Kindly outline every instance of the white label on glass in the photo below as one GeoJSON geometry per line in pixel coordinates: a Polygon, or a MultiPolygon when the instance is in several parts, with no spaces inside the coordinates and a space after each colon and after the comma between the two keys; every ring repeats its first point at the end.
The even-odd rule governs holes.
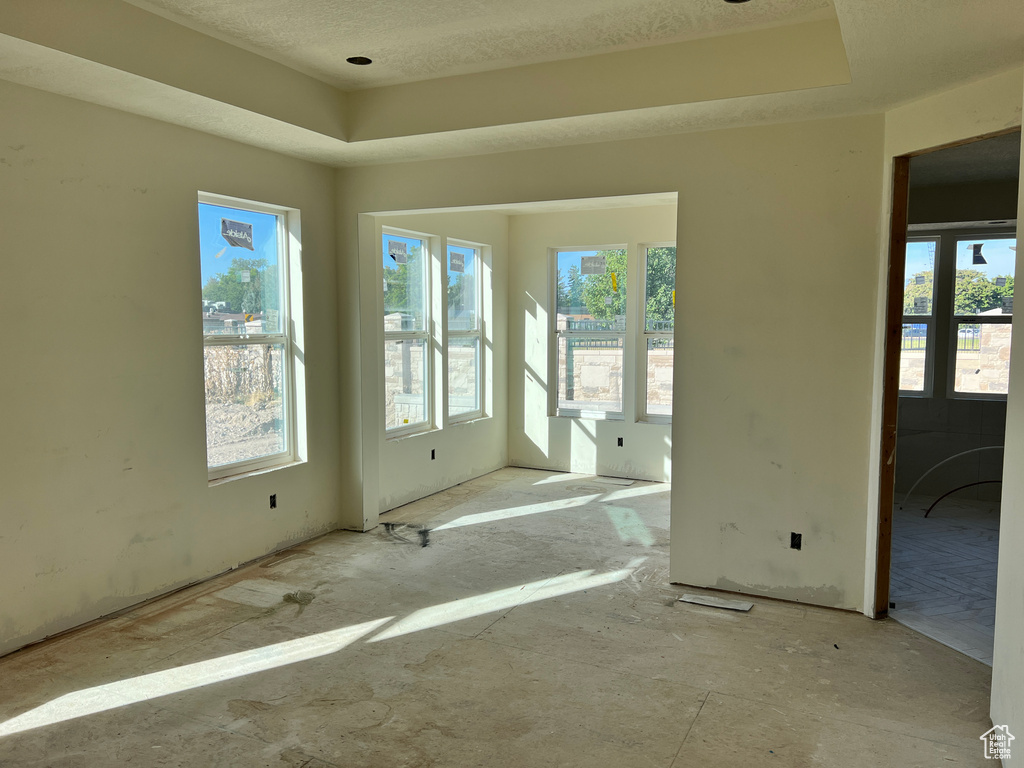
{"type": "Polygon", "coordinates": [[[610,306],[613,302],[613,298],[609,296],[606,296],[604,302],[605,300],[605,304],[610,306]]]}
{"type": "Polygon", "coordinates": [[[927,312],[929,304],[929,297],[914,297],[914,308],[916,311],[927,312]]]}
{"type": "Polygon", "coordinates": [[[925,276],[923,275],[916,275],[915,280],[916,284],[921,285],[925,283],[925,276]]]}
{"type": "Polygon", "coordinates": [[[1003,313],[1012,313],[1013,309],[1013,297],[1012,296],[1008,297],[1003,297],[1002,302],[1002,307],[1003,313]]]}
{"type": "Polygon", "coordinates": [[[399,264],[407,263],[407,247],[406,243],[399,241],[388,241],[388,247],[389,255],[399,264]]]}
{"type": "Polygon", "coordinates": [[[451,252],[449,255],[449,272],[464,273],[464,263],[465,255],[461,253],[451,252]]]}
{"type": "Polygon", "coordinates": [[[383,292],[388,292],[388,285],[387,280],[385,277],[383,280],[383,292]]]}
{"type": "Polygon", "coordinates": [[[606,257],[602,255],[596,256],[587,256],[581,257],[581,274],[585,275],[596,274],[604,274],[606,270],[606,257]]]}
{"type": "Polygon", "coordinates": [[[249,270],[243,270],[240,274],[240,282],[245,283],[249,283],[251,279],[251,274],[249,270]]]}
{"type": "Polygon", "coordinates": [[[997,277],[995,281],[996,286],[1000,287],[1004,287],[1006,285],[1007,281],[1006,277],[997,277]]]}

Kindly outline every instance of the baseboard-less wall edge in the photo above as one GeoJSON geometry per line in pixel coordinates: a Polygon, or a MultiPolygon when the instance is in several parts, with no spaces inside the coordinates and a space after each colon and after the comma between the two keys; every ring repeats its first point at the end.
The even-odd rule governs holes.
{"type": "Polygon", "coordinates": [[[773,596],[755,592],[744,592],[673,581],[671,585],[690,589],[694,589],[726,595],[740,596],[750,599],[768,600],[793,605],[809,606],[827,610],[855,614],[864,615],[862,610],[854,608],[847,608],[839,606],[832,606],[792,599],[773,596]]]}
{"type": "Polygon", "coordinates": [[[67,626],[48,633],[44,630],[40,637],[25,636],[13,639],[8,648],[5,644],[0,644],[0,658],[92,627],[100,623],[129,613],[149,604],[218,578],[224,575],[274,557],[283,552],[345,528],[329,528],[301,538],[284,542],[268,552],[215,573],[195,580],[181,583],[169,588],[157,590],[144,598],[78,623],[71,623],[67,626]]]}

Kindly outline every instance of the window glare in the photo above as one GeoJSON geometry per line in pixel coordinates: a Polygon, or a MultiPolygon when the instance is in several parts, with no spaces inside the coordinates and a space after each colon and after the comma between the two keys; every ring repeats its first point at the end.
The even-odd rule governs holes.
{"type": "Polygon", "coordinates": [[[477,249],[448,245],[448,314],[449,330],[475,330],[479,322],[478,314],[477,299],[478,271],[477,266],[478,258],[477,249]]]}
{"type": "Polygon", "coordinates": [[[385,331],[421,331],[426,329],[426,280],[429,254],[424,242],[419,239],[384,233],[383,238],[383,267],[384,315],[385,331]]]}

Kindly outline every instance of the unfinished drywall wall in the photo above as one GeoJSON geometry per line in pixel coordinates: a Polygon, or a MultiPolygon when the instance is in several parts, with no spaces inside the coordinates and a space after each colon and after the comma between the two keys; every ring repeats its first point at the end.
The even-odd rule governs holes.
{"type": "MultiPolygon", "coordinates": [[[[400,438],[388,438],[385,433],[383,409],[377,415],[377,430],[367,429],[367,438],[378,440],[376,466],[366,464],[363,477],[377,473],[379,513],[386,511],[507,465],[507,261],[508,219],[504,214],[488,212],[438,212],[429,214],[366,216],[363,226],[372,229],[369,252],[361,253],[360,264],[367,274],[372,273],[378,302],[382,300],[381,281],[373,267],[378,264],[382,227],[395,228],[435,239],[438,250],[433,256],[443,262],[442,243],[450,240],[465,241],[484,246],[482,319],[483,323],[483,366],[485,370],[484,417],[470,421],[450,423],[443,405],[447,382],[435,347],[435,409],[436,429],[400,438]]],[[[383,388],[384,366],[381,357],[376,366],[378,392],[383,388]]],[[[434,313],[434,335],[440,340],[442,310],[434,313]]],[[[382,306],[375,313],[377,333],[383,331],[382,306]]],[[[383,344],[380,336],[375,345],[379,354],[383,344]]],[[[366,349],[367,359],[372,359],[374,350],[366,349]]],[[[435,305],[442,307],[435,289],[435,305]]],[[[441,264],[434,264],[435,276],[441,264]]]]}
{"type": "Polygon", "coordinates": [[[557,384],[550,363],[554,312],[550,248],[622,246],[627,250],[627,277],[623,284],[634,287],[632,296],[639,296],[640,244],[674,243],[676,234],[676,209],[673,205],[527,214],[509,217],[509,258],[516,266],[510,275],[509,416],[509,455],[512,465],[669,482],[671,474],[671,425],[638,422],[638,381],[645,373],[635,337],[642,319],[639,306],[627,303],[627,333],[622,362],[623,420],[601,420],[550,416],[550,389],[557,384]]]}
{"type": "MultiPolygon", "coordinates": [[[[1007,406],[1007,424],[1003,490],[1000,521],[999,562],[993,668],[991,715],[994,723],[1007,725],[1011,733],[1024,734],[1024,687],[1019,683],[1024,677],[1024,602],[1024,559],[1020,556],[1024,548],[1024,479],[1018,469],[1024,465],[1024,355],[1017,354],[1011,358],[1011,380],[1007,406]]],[[[1018,222],[1024,221],[1024,190],[1018,196],[1018,222]]],[[[1016,270],[1024,269],[1024,255],[1018,245],[1016,270]]],[[[1023,155],[1020,179],[1024,181],[1024,157],[1023,155]]],[[[1020,326],[1015,319],[1014,324],[1018,333],[1020,326]]],[[[1015,750],[1018,763],[1020,753],[1015,750]]]]}
{"type": "MultiPolygon", "coordinates": [[[[678,281],[673,443],[672,580],[850,608],[862,607],[867,496],[872,367],[878,268],[879,195],[883,125],[881,116],[864,116],[425,162],[339,170],[339,227],[350,228],[364,212],[612,196],[677,191],[678,281]],[[790,531],[804,533],[802,551],[789,549],[790,531]]],[[[367,366],[351,344],[342,352],[343,390],[361,395],[341,416],[358,422],[373,394],[367,392],[367,366]]],[[[340,242],[342,270],[357,262],[358,237],[350,232],[340,242]]],[[[371,308],[362,307],[365,322],[377,323],[371,308]]]]}
{"type": "Polygon", "coordinates": [[[4,652],[338,526],[337,342],[333,171],[184,129],[0,82],[4,116],[0,129],[0,210],[4,263],[0,302],[7,310],[4,374],[0,379],[0,396],[6,404],[0,460],[4,467],[3,529],[0,533],[0,652],[4,652]],[[211,487],[207,479],[197,195],[200,190],[298,208],[302,216],[306,392],[309,417],[307,463],[211,487]],[[277,509],[268,508],[271,493],[277,494],[277,509]]]}

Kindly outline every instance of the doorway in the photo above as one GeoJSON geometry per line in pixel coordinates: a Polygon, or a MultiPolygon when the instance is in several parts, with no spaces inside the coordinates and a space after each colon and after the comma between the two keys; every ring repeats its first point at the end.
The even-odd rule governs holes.
{"type": "Polygon", "coordinates": [[[876,615],[885,615],[984,662],[992,664],[1002,455],[1011,344],[1020,130],[894,159],[894,195],[890,256],[879,549],[876,615]]]}

